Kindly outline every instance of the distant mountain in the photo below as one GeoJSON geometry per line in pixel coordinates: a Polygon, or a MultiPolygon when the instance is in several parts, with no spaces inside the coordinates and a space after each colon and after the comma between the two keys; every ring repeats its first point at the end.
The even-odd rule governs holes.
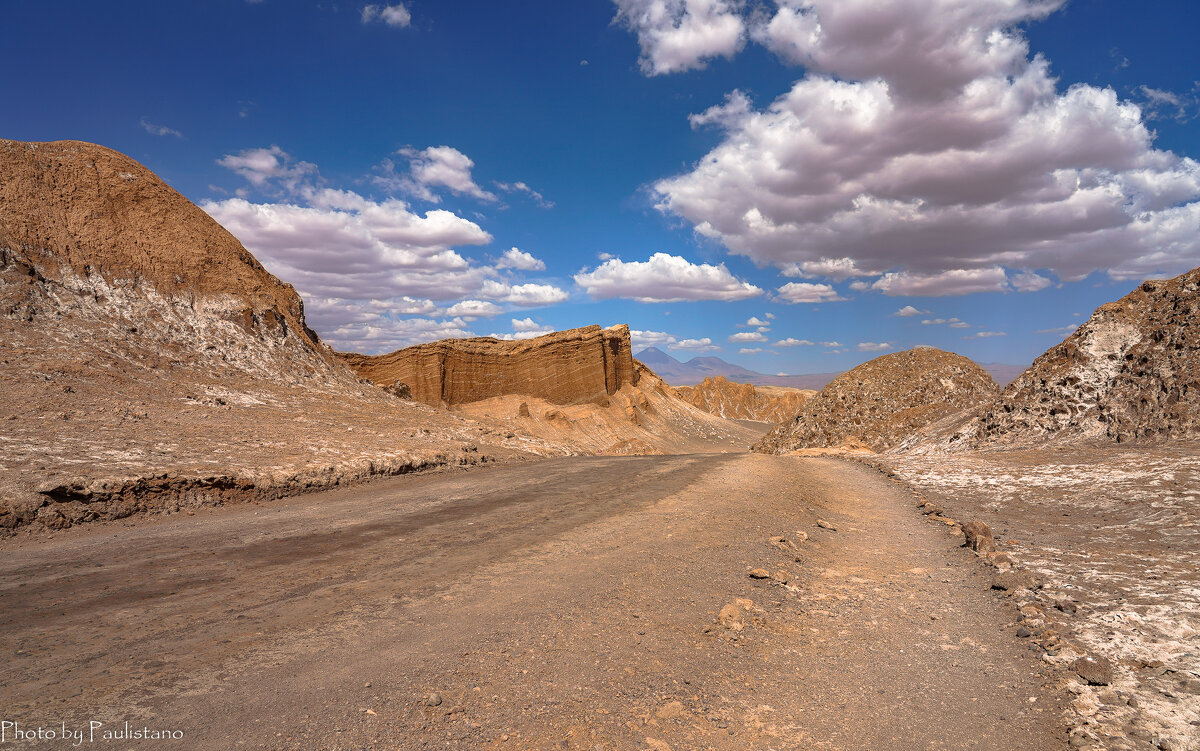
{"type": "Polygon", "coordinates": [[[641,351],[634,356],[649,367],[670,384],[676,386],[700,384],[706,378],[721,376],[731,381],[756,385],[778,386],[819,390],[841,373],[828,373],[793,375],[769,375],[750,370],[727,362],[717,357],[695,357],[684,363],[658,348],[652,347],[641,351]]]}
{"type": "Polygon", "coordinates": [[[1026,370],[1028,366],[1000,364],[1001,363],[980,363],[979,366],[989,373],[1001,388],[1005,387],[1019,376],[1026,370]]]}

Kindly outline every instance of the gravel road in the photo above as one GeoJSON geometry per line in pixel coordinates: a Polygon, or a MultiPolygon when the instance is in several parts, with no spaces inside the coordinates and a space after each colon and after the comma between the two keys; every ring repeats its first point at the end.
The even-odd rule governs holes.
{"type": "MultiPolygon", "coordinates": [[[[909,495],[874,470],[836,459],[730,455],[573,458],[412,476],[293,499],[68,530],[50,539],[3,543],[0,552],[0,718],[24,731],[98,728],[93,747],[211,749],[778,749],[1066,749],[1056,678],[1013,633],[1016,613],[989,588],[990,574],[948,534],[918,514],[909,495]],[[182,732],[183,740],[103,740],[104,731],[120,731],[182,732]],[[754,568],[775,576],[751,579],[754,568]]],[[[20,742],[19,748],[71,748],[73,740],[20,742]]]]}

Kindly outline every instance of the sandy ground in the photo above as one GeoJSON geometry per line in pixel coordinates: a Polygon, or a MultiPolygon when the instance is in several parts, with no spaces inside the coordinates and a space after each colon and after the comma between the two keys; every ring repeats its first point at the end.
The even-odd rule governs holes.
{"type": "MultiPolygon", "coordinates": [[[[574,458],[410,476],[280,501],[78,527],[46,540],[11,538],[0,546],[0,708],[20,729],[87,730],[87,722],[184,733],[183,741],[102,742],[92,747],[219,749],[880,749],[1065,749],[1062,701],[1053,670],[1013,634],[1015,612],[990,585],[992,575],[943,528],[918,515],[910,495],[873,469],[834,459],[731,455],[574,458]],[[747,575],[757,567],[777,574],[765,580],[747,575]]],[[[48,740],[14,747],[70,748],[70,741],[48,740]]]]}
{"type": "MultiPolygon", "coordinates": [[[[1200,751],[1200,556],[1200,444],[1179,443],[1155,448],[1107,448],[990,452],[941,456],[882,456],[881,461],[959,520],[979,519],[991,524],[1006,550],[1047,582],[1035,599],[1044,614],[1034,614],[1084,651],[1110,659],[1116,668],[1111,686],[1071,685],[1078,746],[1117,749],[1200,751]],[[1054,603],[1070,604],[1064,613],[1054,603]]],[[[1048,661],[1063,664],[1074,657],[1072,649],[1046,654],[1048,661]]]]}

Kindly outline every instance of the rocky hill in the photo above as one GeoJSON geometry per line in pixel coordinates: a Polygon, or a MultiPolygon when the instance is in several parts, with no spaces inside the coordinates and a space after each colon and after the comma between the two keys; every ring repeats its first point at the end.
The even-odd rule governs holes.
{"type": "Polygon", "coordinates": [[[783,453],[791,450],[860,446],[880,453],[898,444],[923,427],[945,417],[993,401],[1000,389],[984,370],[967,358],[933,348],[922,347],[877,358],[844,373],[806,402],[797,417],[779,425],[752,448],[763,453],[783,453]]]}
{"type": "Polygon", "coordinates": [[[976,418],[933,440],[950,446],[973,447],[1021,446],[1049,442],[1147,442],[1200,437],[1200,308],[1200,268],[1172,279],[1147,281],[1120,300],[1103,305],[1071,336],[1039,357],[1030,368],[1007,387],[996,402],[982,410],[976,418]]]}
{"type": "Polygon", "coordinates": [[[435,406],[453,406],[506,395],[524,395],[558,405],[606,399],[624,386],[637,384],[628,326],[622,325],[606,329],[594,325],[519,341],[502,341],[491,338],[450,339],[419,345],[376,356],[345,354],[339,356],[359,374],[384,387],[404,384],[416,400],[435,406]]]}
{"type": "Polygon", "coordinates": [[[729,419],[744,419],[762,422],[779,423],[793,418],[807,400],[817,393],[816,391],[767,386],[757,386],[729,381],[722,376],[707,378],[697,386],[681,386],[675,388],[683,400],[704,411],[729,419]]]}
{"type": "Polygon", "coordinates": [[[29,143],[0,140],[0,266],[6,282],[0,304],[3,314],[31,319],[85,306],[87,301],[142,320],[157,333],[185,342],[196,336],[226,341],[230,334],[223,323],[232,323],[264,344],[322,354],[315,335],[305,325],[302,302],[292,287],[271,276],[237,240],[200,209],[135,160],[104,147],[81,142],[29,143]],[[164,316],[179,325],[173,329],[156,326],[164,316]]]}

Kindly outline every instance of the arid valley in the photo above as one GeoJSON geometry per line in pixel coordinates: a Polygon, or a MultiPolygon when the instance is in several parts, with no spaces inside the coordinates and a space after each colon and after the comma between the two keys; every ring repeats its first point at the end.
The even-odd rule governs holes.
{"type": "Polygon", "coordinates": [[[624,0],[351,4],[268,0],[100,5],[53,0],[1,9],[4,101],[0,134],[0,749],[427,751],[1200,751],[1200,161],[1197,9],[1173,0],[1149,9],[1107,0],[624,0]]]}

